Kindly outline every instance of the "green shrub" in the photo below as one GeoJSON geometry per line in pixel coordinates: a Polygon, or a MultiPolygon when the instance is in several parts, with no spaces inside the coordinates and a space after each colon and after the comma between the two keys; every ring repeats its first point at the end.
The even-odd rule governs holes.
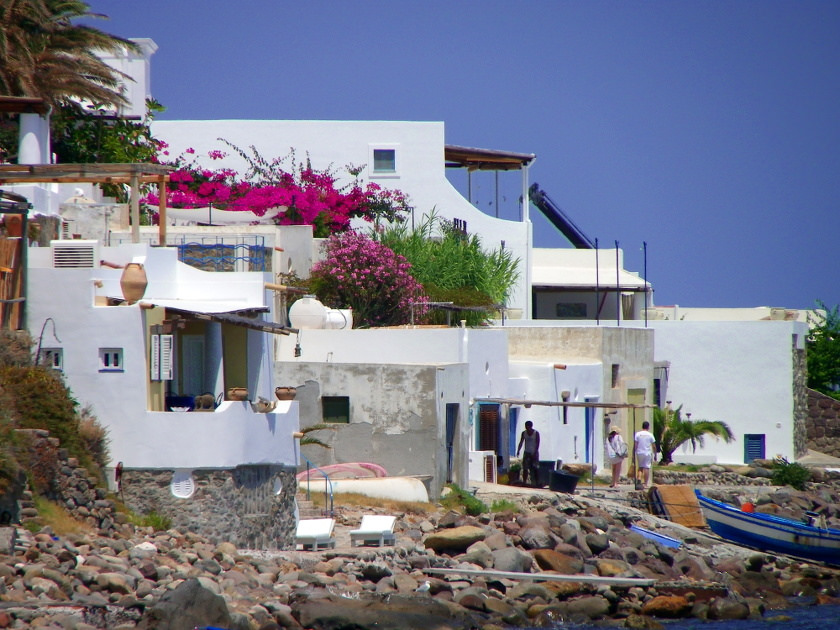
{"type": "Polygon", "coordinates": [[[783,486],[789,486],[799,490],[805,490],[805,484],[811,477],[811,472],[805,467],[797,463],[791,463],[786,458],[780,457],[776,459],[771,478],[774,485],[783,486]]]}
{"type": "Polygon", "coordinates": [[[476,516],[488,511],[487,505],[470,493],[453,483],[446,486],[450,489],[449,494],[442,498],[440,503],[444,507],[448,509],[465,513],[472,516],[476,516]]]}

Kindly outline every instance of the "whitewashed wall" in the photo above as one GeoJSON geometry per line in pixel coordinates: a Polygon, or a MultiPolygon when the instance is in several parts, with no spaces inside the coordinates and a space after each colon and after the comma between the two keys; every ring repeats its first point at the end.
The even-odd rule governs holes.
{"type": "MultiPolygon", "coordinates": [[[[570,392],[569,402],[601,401],[603,397],[602,386],[602,364],[598,362],[568,364],[565,370],[556,369],[553,363],[517,361],[513,360],[510,365],[511,381],[511,396],[538,401],[560,401],[563,389],[570,392]]],[[[544,460],[562,459],[566,463],[588,461],[586,450],[585,408],[568,408],[566,414],[567,423],[563,424],[563,408],[558,406],[544,406],[534,405],[529,408],[520,407],[517,434],[523,430],[525,421],[532,420],[541,437],[540,457],[544,460]]],[[[602,466],[603,445],[600,438],[603,415],[599,408],[593,411],[594,423],[593,430],[594,442],[594,460],[600,470],[602,466]]]]}
{"type": "Polygon", "coordinates": [[[736,440],[729,444],[711,438],[706,440],[706,446],[694,453],[689,449],[682,449],[675,454],[675,460],[714,460],[721,463],[742,463],[744,459],[744,433],[766,434],[766,453],[769,458],[780,454],[793,461],[794,402],[793,381],[793,347],[804,347],[807,325],[800,322],[784,321],[724,322],[655,321],[648,324],[656,331],[655,359],[671,361],[668,395],[674,406],[683,404],[683,412],[690,412],[693,419],[723,420],[735,432],[736,440]]]}
{"type": "Polygon", "coordinates": [[[291,148],[295,149],[298,162],[309,157],[317,169],[335,168],[348,182],[352,177],[340,171],[347,164],[361,165],[372,164],[372,148],[394,148],[397,153],[397,174],[371,174],[371,166],[363,174],[363,179],[375,182],[383,187],[398,189],[409,195],[411,203],[416,208],[413,220],[418,223],[423,215],[433,210],[442,218],[466,220],[469,233],[478,233],[487,248],[499,248],[502,242],[522,261],[519,286],[510,306],[525,309],[528,300],[526,264],[531,230],[531,223],[507,221],[486,215],[467,201],[446,179],[444,163],[444,124],[440,122],[229,120],[205,121],[155,121],[152,128],[155,136],[169,143],[172,158],[188,148],[193,148],[205,166],[231,168],[244,174],[248,164],[238,155],[217,139],[222,138],[245,150],[252,145],[266,158],[285,156],[291,148]],[[211,161],[205,155],[212,150],[222,150],[229,154],[224,160],[211,161]]]}
{"type": "MultiPolygon", "coordinates": [[[[296,464],[296,455],[292,433],[298,429],[298,408],[296,404],[281,407],[272,415],[254,415],[246,403],[223,404],[215,413],[147,412],[147,369],[144,312],[139,306],[94,306],[95,279],[104,280],[103,295],[119,295],[119,269],[52,269],[49,248],[30,249],[28,324],[30,332],[43,348],[62,348],[66,382],[79,405],[90,405],[94,414],[108,430],[112,463],[122,461],[125,467],[147,468],[198,467],[224,467],[251,463],[296,464]],[[99,348],[122,348],[124,365],[121,371],[100,372],[99,348]]],[[[150,279],[146,297],[153,301],[159,288],[162,295],[178,295],[191,289],[201,296],[221,294],[249,302],[248,296],[262,296],[262,274],[214,274],[192,269],[177,269],[166,263],[174,261],[167,250],[147,250],[147,269],[150,279]]],[[[144,249],[140,245],[119,252],[104,250],[113,262],[125,263],[144,249]]],[[[270,369],[254,376],[270,392],[270,369]]]]}

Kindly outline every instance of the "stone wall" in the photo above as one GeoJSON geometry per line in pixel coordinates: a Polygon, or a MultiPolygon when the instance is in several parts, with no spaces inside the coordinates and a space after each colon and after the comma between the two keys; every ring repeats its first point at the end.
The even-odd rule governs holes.
{"type": "Polygon", "coordinates": [[[229,470],[192,470],[195,490],[190,498],[177,498],[171,491],[174,470],[126,470],[122,473],[119,494],[127,506],[134,511],[143,514],[154,512],[171,519],[172,527],[182,532],[194,532],[214,542],[230,542],[239,548],[260,549],[287,549],[293,547],[295,528],[294,498],[296,491],[295,469],[289,467],[262,465],[248,465],[229,470]]]}
{"type": "Polygon", "coordinates": [[[806,349],[797,349],[794,340],[793,351],[793,417],[794,425],[793,436],[795,457],[799,458],[807,454],[808,446],[808,421],[809,407],[808,402],[806,349]]]}
{"type": "Polygon", "coordinates": [[[808,448],[831,456],[840,457],[840,401],[815,391],[808,389],[808,411],[807,444],[808,448]]]}

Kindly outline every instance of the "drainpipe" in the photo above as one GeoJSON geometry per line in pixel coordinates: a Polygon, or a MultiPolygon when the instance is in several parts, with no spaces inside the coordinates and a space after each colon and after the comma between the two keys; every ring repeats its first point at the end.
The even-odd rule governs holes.
{"type": "Polygon", "coordinates": [[[529,216],[529,171],[536,158],[534,158],[522,169],[522,199],[521,212],[522,220],[526,225],[526,248],[524,260],[525,292],[525,302],[524,317],[528,319],[533,319],[532,304],[532,266],[533,228],[529,216]]]}

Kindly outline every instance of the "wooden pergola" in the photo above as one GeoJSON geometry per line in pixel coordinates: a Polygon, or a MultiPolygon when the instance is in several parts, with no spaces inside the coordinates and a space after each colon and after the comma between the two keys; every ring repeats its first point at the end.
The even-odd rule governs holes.
{"type": "Polygon", "coordinates": [[[99,163],[89,164],[0,164],[0,184],[71,183],[128,184],[131,190],[130,205],[132,228],[132,242],[140,243],[140,213],[139,204],[141,183],[157,184],[159,200],[159,245],[166,245],[166,186],[174,167],[160,164],[140,163],[103,164],[99,163]]]}

